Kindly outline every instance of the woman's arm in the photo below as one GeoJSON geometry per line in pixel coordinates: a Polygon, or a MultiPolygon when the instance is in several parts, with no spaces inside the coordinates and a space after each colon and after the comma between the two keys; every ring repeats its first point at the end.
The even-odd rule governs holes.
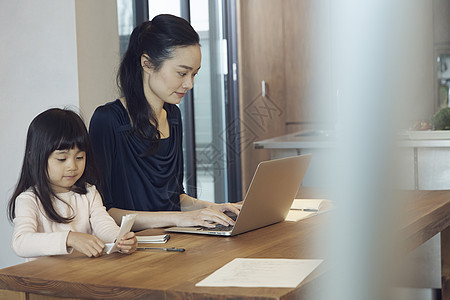
{"type": "Polygon", "coordinates": [[[205,208],[217,209],[222,212],[228,211],[237,215],[238,215],[241,207],[241,204],[223,203],[219,204],[201,200],[191,197],[186,194],[181,194],[180,197],[181,211],[188,211],[200,209],[205,208]]]}
{"type": "Polygon", "coordinates": [[[129,214],[136,214],[136,218],[134,224],[132,228],[133,231],[138,231],[150,228],[165,227],[174,226],[178,226],[177,221],[177,215],[181,214],[181,212],[167,211],[158,212],[140,211],[135,211],[116,208],[112,208],[107,211],[113,218],[116,222],[116,223],[120,225],[123,216],[129,214]]]}
{"type": "Polygon", "coordinates": [[[217,204],[196,199],[184,194],[180,195],[180,196],[181,207],[182,211],[153,212],[141,211],[136,211],[113,208],[109,209],[108,212],[118,224],[121,224],[122,216],[133,213],[137,215],[132,230],[135,231],[158,227],[181,226],[198,226],[213,227],[215,222],[226,226],[234,224],[233,220],[227,216],[224,212],[228,211],[235,214],[239,214],[240,205],[231,203],[217,204]]]}

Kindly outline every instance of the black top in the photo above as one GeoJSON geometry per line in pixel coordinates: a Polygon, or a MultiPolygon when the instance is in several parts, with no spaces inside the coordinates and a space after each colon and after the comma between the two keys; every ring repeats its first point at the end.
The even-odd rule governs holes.
{"type": "Polygon", "coordinates": [[[166,139],[161,139],[158,150],[155,154],[148,156],[139,156],[149,149],[149,141],[144,140],[131,132],[131,126],[128,114],[119,99],[99,107],[95,111],[92,117],[89,130],[92,142],[94,154],[100,171],[104,204],[108,210],[113,207],[122,209],[140,211],[180,211],[180,194],[184,194],[183,180],[184,166],[183,166],[181,113],[177,105],[165,104],[164,108],[167,112],[167,117],[170,129],[170,137],[166,139]]]}

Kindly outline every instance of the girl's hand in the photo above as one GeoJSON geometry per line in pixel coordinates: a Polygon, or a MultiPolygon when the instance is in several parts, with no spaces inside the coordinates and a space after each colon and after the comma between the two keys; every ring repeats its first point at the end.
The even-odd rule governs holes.
{"type": "Polygon", "coordinates": [[[225,214],[225,212],[230,212],[238,216],[241,206],[242,205],[229,203],[220,204],[216,204],[212,203],[209,207],[201,209],[191,211],[183,212],[180,217],[177,221],[177,226],[202,226],[211,228],[215,226],[216,224],[220,224],[225,226],[234,225],[235,221],[225,214]]]}
{"type": "Polygon", "coordinates": [[[125,253],[130,254],[136,251],[137,245],[137,239],[134,232],[129,232],[122,238],[118,244],[118,247],[122,253],[125,253]]]}
{"type": "Polygon", "coordinates": [[[100,256],[103,252],[105,245],[102,240],[95,236],[89,234],[77,232],[70,231],[68,235],[66,243],[67,247],[71,247],[89,257],[96,257],[100,256]]]}

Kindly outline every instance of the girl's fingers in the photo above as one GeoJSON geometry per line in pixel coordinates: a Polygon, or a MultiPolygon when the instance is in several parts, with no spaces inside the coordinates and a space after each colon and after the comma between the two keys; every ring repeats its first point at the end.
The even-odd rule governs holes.
{"type": "Polygon", "coordinates": [[[137,244],[137,239],[134,232],[130,232],[126,234],[119,243],[118,246],[121,251],[121,252],[130,254],[131,253],[135,251],[137,244]]]}
{"type": "Polygon", "coordinates": [[[133,232],[129,232],[123,236],[122,241],[127,240],[129,240],[135,238],[135,233],[133,232]]]}
{"type": "Polygon", "coordinates": [[[126,253],[133,253],[136,249],[136,244],[132,244],[128,245],[124,244],[119,244],[118,246],[121,252],[126,253]]]}

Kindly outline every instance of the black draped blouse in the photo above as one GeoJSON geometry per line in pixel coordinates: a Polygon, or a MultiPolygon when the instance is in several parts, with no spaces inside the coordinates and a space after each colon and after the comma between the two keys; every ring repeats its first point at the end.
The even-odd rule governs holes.
{"type": "Polygon", "coordinates": [[[183,166],[181,113],[177,105],[165,104],[164,108],[167,112],[167,117],[170,129],[170,136],[166,139],[161,139],[158,150],[155,154],[148,156],[141,156],[149,149],[149,141],[144,140],[132,132],[130,121],[127,111],[118,99],[97,108],[92,116],[89,129],[95,158],[100,171],[104,204],[108,210],[113,207],[121,209],[140,211],[180,211],[180,195],[184,193],[183,180],[184,166],[183,166]]]}

